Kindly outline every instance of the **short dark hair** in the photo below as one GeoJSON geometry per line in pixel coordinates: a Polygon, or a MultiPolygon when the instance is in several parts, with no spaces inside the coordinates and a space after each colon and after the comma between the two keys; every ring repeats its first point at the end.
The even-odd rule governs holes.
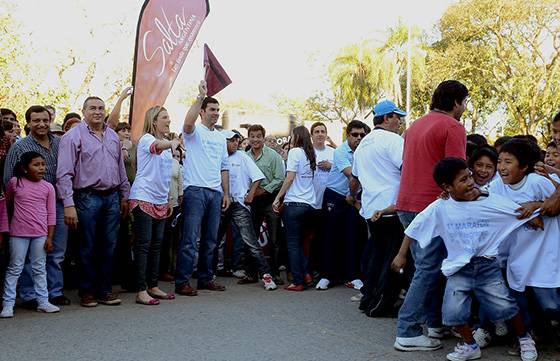
{"type": "Polygon", "coordinates": [[[219,104],[218,100],[212,97],[205,97],[202,103],[201,108],[202,109],[206,110],[208,104],[219,104]]]}
{"type": "Polygon", "coordinates": [[[444,111],[452,111],[456,103],[462,103],[469,93],[467,87],[463,84],[458,81],[454,80],[446,80],[439,84],[434,93],[431,101],[430,110],[436,109],[444,111]]]}
{"type": "Polygon", "coordinates": [[[49,111],[48,111],[46,107],[39,105],[34,105],[30,107],[29,107],[26,112],[25,115],[26,122],[28,122],[30,121],[30,117],[32,113],[38,113],[47,112],[49,119],[50,122],[52,120],[51,115],[49,111]]]}
{"type": "Polygon", "coordinates": [[[76,118],[80,120],[82,119],[79,113],[71,112],[66,114],[63,120],[63,124],[68,120],[72,118],[76,118]]]}
{"type": "Polygon", "coordinates": [[[547,144],[547,148],[548,148],[552,147],[557,148],[557,145],[555,141],[552,141],[547,144]]]}
{"type": "Polygon", "coordinates": [[[471,156],[469,157],[468,162],[469,168],[474,169],[474,163],[484,156],[488,157],[494,165],[495,169],[497,166],[498,154],[495,148],[487,145],[483,146],[477,148],[473,151],[471,156]]]}
{"type": "Polygon", "coordinates": [[[516,139],[523,139],[533,143],[538,144],[538,141],[536,137],[532,135],[528,134],[517,134],[519,135],[515,135],[511,138],[516,139]]]}
{"type": "Polygon", "coordinates": [[[262,125],[258,124],[252,124],[247,130],[247,132],[248,136],[249,136],[251,132],[261,132],[264,138],[266,136],[266,132],[264,127],[262,125]]]}
{"type": "Polygon", "coordinates": [[[115,130],[117,133],[122,130],[125,129],[131,130],[129,129],[131,129],[130,125],[126,122],[119,122],[116,127],[115,130]]]}
{"type": "Polygon", "coordinates": [[[103,99],[99,98],[101,97],[95,96],[89,96],[84,100],[82,109],[85,109],[87,102],[91,100],[98,100],[103,102],[104,103],[103,99]]]}
{"type": "Polygon", "coordinates": [[[553,117],[552,122],[554,123],[560,121],[560,111],[553,117]]]}
{"type": "Polygon", "coordinates": [[[540,161],[540,148],[533,143],[525,139],[517,138],[516,139],[512,139],[504,144],[501,148],[499,153],[508,153],[514,156],[518,161],[520,167],[524,167],[527,166],[526,174],[534,172],[534,167],[537,162],[540,161]]]}
{"type": "Polygon", "coordinates": [[[358,120],[351,120],[347,125],[346,130],[346,134],[349,135],[353,129],[364,129],[365,132],[365,123],[362,122],[358,120]]]}
{"type": "Polygon", "coordinates": [[[468,169],[467,163],[463,159],[454,157],[448,157],[443,159],[436,164],[433,169],[433,178],[440,188],[443,188],[443,184],[452,185],[459,172],[463,170],[468,169]]]}
{"type": "Polygon", "coordinates": [[[467,135],[466,139],[471,142],[474,143],[479,146],[483,146],[488,144],[487,138],[482,135],[478,134],[469,134],[470,135],[467,135]]]}
{"type": "Polygon", "coordinates": [[[377,116],[374,116],[373,121],[373,125],[375,126],[379,125],[383,123],[385,119],[385,115],[386,116],[389,118],[391,117],[396,113],[392,112],[390,113],[377,116]]]}
{"type": "Polygon", "coordinates": [[[17,117],[16,113],[13,110],[6,108],[0,108],[0,116],[8,115],[12,115],[17,121],[17,117]]]}
{"type": "Polygon", "coordinates": [[[504,144],[511,140],[513,138],[510,136],[501,136],[503,137],[499,137],[494,143],[494,146],[496,149],[500,147],[504,144]]]}
{"type": "Polygon", "coordinates": [[[322,122],[318,121],[318,122],[313,123],[310,128],[310,134],[313,134],[314,129],[320,126],[323,126],[327,131],[327,129],[326,125],[322,122]]]}

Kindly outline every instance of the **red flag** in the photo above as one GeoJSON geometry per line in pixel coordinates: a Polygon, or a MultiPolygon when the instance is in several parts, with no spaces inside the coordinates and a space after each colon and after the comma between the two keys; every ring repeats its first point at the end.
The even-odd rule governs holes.
{"type": "Polygon", "coordinates": [[[130,119],[132,128],[132,137],[134,141],[138,140],[142,134],[145,114],[148,109],[157,105],[163,106],[190,49],[209,11],[209,0],[145,0],[141,10],[137,28],[133,75],[133,82],[134,90],[131,101],[130,119]]]}
{"type": "Polygon", "coordinates": [[[229,77],[214,55],[206,43],[204,46],[204,66],[206,70],[205,75],[205,80],[207,84],[207,95],[212,96],[216,94],[223,89],[228,85],[232,83],[231,79],[229,77]]]}

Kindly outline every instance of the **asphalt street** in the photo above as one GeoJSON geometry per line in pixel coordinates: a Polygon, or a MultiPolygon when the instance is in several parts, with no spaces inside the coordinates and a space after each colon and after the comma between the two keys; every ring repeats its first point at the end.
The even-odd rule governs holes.
{"type": "MultiPolygon", "coordinates": [[[[258,285],[237,285],[232,278],[218,279],[228,287],[225,292],[200,291],[197,297],[178,296],[176,300],[163,302],[158,306],[135,305],[133,293],[122,293],[123,304],[119,306],[104,306],[88,309],[79,306],[76,291],[67,293],[74,303],[57,314],[43,314],[16,308],[14,319],[0,319],[0,360],[99,360],[194,360],[225,361],[280,360],[284,361],[401,360],[445,360],[445,355],[453,349],[457,339],[446,340],[444,349],[435,352],[405,353],[393,350],[395,319],[374,319],[364,316],[349,298],[357,292],[343,287],[336,287],[327,291],[308,290],[297,294],[279,289],[268,293],[258,285]]],[[[496,346],[483,350],[483,360],[520,360],[507,354],[507,346],[496,346]]],[[[560,360],[560,354],[552,351],[542,349],[539,360],[560,360]]],[[[161,284],[162,289],[171,290],[173,284],[161,284]]]]}

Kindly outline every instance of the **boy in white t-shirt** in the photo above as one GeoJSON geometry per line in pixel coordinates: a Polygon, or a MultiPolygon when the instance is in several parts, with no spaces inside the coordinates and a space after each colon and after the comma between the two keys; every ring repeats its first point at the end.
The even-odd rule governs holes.
{"type": "MultiPolygon", "coordinates": [[[[224,222],[232,221],[236,226],[248,252],[255,264],[261,277],[266,290],[275,290],[277,287],[270,273],[270,268],[266,260],[255,233],[252,221],[250,206],[261,180],[265,178],[263,174],[252,159],[244,152],[238,150],[241,136],[238,132],[230,130],[226,130],[222,132],[227,140],[228,161],[229,175],[229,187],[231,196],[233,200],[230,207],[226,213],[224,222]]],[[[239,282],[242,283],[250,283],[251,276],[247,276],[239,282]]]]}
{"type": "MultiPolygon", "coordinates": [[[[463,339],[463,343],[458,344],[453,352],[447,355],[447,360],[460,361],[481,358],[480,348],[473,337],[472,330],[468,324],[473,294],[494,323],[510,319],[520,342],[521,359],[525,361],[538,359],[534,342],[527,332],[515,301],[510,294],[502,276],[497,257],[499,244],[510,234],[528,221],[518,219],[519,205],[502,196],[484,194],[474,186],[474,181],[464,160],[457,158],[446,158],[436,164],[433,173],[434,179],[439,186],[451,196],[448,200],[438,199],[432,203],[414,219],[405,231],[405,237],[401,250],[393,262],[392,268],[397,271],[403,268],[406,261],[405,255],[411,241],[416,240],[422,248],[426,247],[434,237],[440,236],[443,240],[448,254],[442,265],[441,269],[447,280],[443,304],[443,323],[456,329],[463,339]]],[[[541,218],[535,218],[528,222],[534,225],[542,225],[541,218]]]]}

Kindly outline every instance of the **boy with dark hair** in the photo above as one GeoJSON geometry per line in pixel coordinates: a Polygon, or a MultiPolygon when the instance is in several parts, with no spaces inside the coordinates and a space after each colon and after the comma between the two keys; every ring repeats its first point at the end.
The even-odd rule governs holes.
{"type": "MultiPolygon", "coordinates": [[[[464,160],[450,157],[442,160],[435,165],[433,172],[433,178],[438,185],[451,196],[448,200],[439,199],[433,202],[413,220],[405,231],[405,237],[401,249],[392,264],[393,270],[398,271],[404,267],[409,244],[414,240],[424,249],[437,235],[442,238],[447,250],[447,258],[443,261],[441,269],[447,280],[443,304],[443,324],[456,328],[464,342],[456,346],[455,351],[447,355],[447,360],[460,361],[476,359],[481,357],[480,348],[473,337],[472,330],[468,324],[473,294],[493,323],[510,319],[519,339],[521,359],[525,361],[538,359],[534,342],[527,332],[515,301],[511,296],[502,276],[499,264],[496,258],[500,244],[511,233],[529,220],[519,220],[519,205],[509,199],[493,194],[485,194],[475,187],[473,178],[464,160]]],[[[536,227],[542,227],[542,220],[534,215],[529,224],[536,227]]]]}

